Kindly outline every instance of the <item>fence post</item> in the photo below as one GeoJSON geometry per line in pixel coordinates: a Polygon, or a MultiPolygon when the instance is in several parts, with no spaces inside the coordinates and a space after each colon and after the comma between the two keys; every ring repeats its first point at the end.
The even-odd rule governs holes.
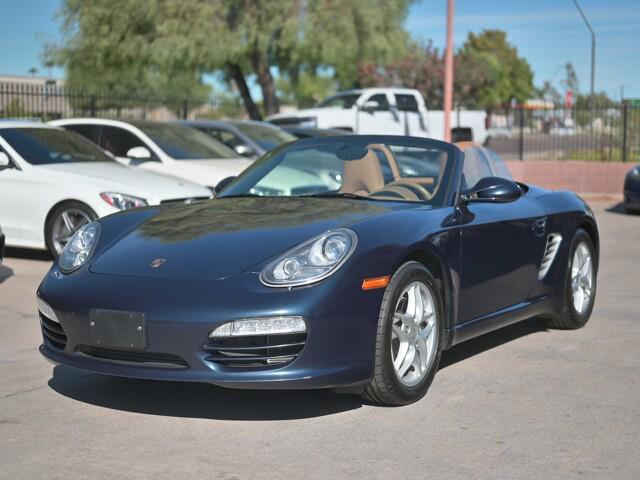
{"type": "Polygon", "coordinates": [[[519,108],[519,160],[522,161],[524,160],[524,109],[522,105],[519,108]]]}
{"type": "Polygon", "coordinates": [[[628,119],[628,102],[624,101],[623,100],[622,109],[623,122],[622,126],[623,130],[622,135],[622,161],[626,163],[627,161],[627,141],[628,119]]]}
{"type": "Polygon", "coordinates": [[[97,110],[96,105],[96,99],[95,95],[91,95],[90,98],[90,116],[92,117],[96,117],[97,110]]]}
{"type": "Polygon", "coordinates": [[[182,111],[182,119],[188,119],[188,100],[186,99],[183,100],[182,111]]]}

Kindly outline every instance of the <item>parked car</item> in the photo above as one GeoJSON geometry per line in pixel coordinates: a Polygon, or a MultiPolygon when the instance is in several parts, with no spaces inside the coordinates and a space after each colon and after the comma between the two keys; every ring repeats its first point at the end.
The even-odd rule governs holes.
{"type": "Polygon", "coordinates": [[[625,210],[629,213],[636,213],[640,212],[640,164],[631,170],[626,176],[624,186],[624,203],[623,203],[625,210]]]}
{"type": "Polygon", "coordinates": [[[276,147],[288,142],[295,141],[296,137],[286,132],[282,129],[270,123],[254,121],[224,121],[202,120],[185,120],[176,123],[188,126],[204,132],[233,150],[240,155],[254,160],[276,147]]]}
{"type": "Polygon", "coordinates": [[[189,127],[158,122],[142,121],[124,121],[89,118],[76,118],[52,121],[51,124],[75,131],[96,143],[112,154],[122,163],[148,170],[183,178],[211,188],[215,187],[219,181],[227,177],[238,175],[252,162],[239,156],[229,148],[205,134],[189,127]]]}
{"type": "MultiPolygon", "coordinates": [[[[426,101],[418,90],[402,88],[366,88],[340,92],[322,101],[314,108],[282,113],[270,116],[266,120],[282,127],[305,127],[327,129],[339,129],[358,134],[375,134],[406,135],[439,139],[444,139],[444,111],[428,110],[426,101]]],[[[451,137],[460,140],[470,140],[483,144],[487,138],[486,119],[486,112],[462,110],[451,112],[451,137]]]]}
{"type": "Polygon", "coordinates": [[[0,264],[2,263],[4,256],[5,240],[5,236],[2,230],[1,225],[0,227],[0,264]]]}
{"type": "Polygon", "coordinates": [[[211,191],[194,183],[172,177],[121,165],[97,146],[78,134],[55,127],[37,123],[3,122],[0,126],[0,220],[5,232],[7,245],[49,250],[55,257],[61,252],[69,239],[78,229],[100,217],[131,208],[170,202],[187,202],[211,198],[211,191]]]}
{"type": "Polygon", "coordinates": [[[55,362],[103,374],[152,379],[204,382],[228,387],[273,389],[336,388],[360,394],[372,402],[395,405],[411,403],[424,395],[435,376],[442,351],[460,342],[532,316],[545,317],[551,327],[579,328],[588,321],[594,304],[599,253],[597,224],[589,206],[574,193],[542,189],[487,175],[461,192],[464,171],[478,171],[475,156],[468,156],[451,144],[423,138],[388,136],[345,136],[299,140],[261,158],[206,204],[183,205],[163,210],[153,207],[111,216],[85,226],[75,235],[40,286],[37,294],[43,338],[41,354],[55,362]],[[421,159],[427,166],[420,170],[436,174],[403,175],[398,165],[406,158],[421,159]],[[312,183],[302,184],[288,174],[278,176],[279,169],[315,170],[312,183]],[[253,192],[267,182],[279,191],[259,197],[253,192]],[[340,174],[338,186],[323,174],[330,164],[340,174]],[[393,178],[384,180],[380,156],[391,166],[393,178]]]}
{"type": "Polygon", "coordinates": [[[293,135],[299,139],[308,138],[330,136],[334,136],[347,135],[351,133],[345,130],[335,129],[322,129],[318,128],[306,127],[287,126],[282,129],[293,135]]]}

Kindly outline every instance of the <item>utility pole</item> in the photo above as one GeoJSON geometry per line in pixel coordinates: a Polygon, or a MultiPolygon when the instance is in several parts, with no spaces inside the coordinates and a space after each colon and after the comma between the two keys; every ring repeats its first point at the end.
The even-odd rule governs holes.
{"type": "Polygon", "coordinates": [[[587,18],[577,0],[573,0],[574,3],[586,25],[591,35],[591,68],[590,91],[590,101],[592,109],[594,108],[595,98],[595,64],[596,38],[595,33],[590,24],[587,18]]]}
{"type": "Polygon", "coordinates": [[[454,7],[454,0],[447,0],[447,25],[446,40],[445,63],[444,96],[444,141],[451,142],[451,118],[453,94],[454,59],[453,58],[453,29],[454,7]]]}

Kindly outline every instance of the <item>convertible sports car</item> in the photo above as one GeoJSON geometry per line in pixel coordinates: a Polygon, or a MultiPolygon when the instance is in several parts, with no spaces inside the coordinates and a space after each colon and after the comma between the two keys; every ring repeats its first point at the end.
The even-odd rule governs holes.
{"type": "Polygon", "coordinates": [[[571,329],[583,326],[590,317],[595,300],[598,259],[598,231],[593,213],[584,201],[571,192],[545,190],[496,176],[484,176],[476,155],[468,155],[454,145],[434,140],[391,136],[345,136],[302,140],[273,150],[225,186],[217,198],[197,204],[148,207],[112,215],[84,226],[72,239],[37,291],[44,342],[39,349],[49,360],[96,372],[129,377],[205,382],[235,388],[330,388],[360,394],[375,403],[398,405],[414,402],[425,394],[437,370],[442,351],[469,338],[533,316],[544,316],[552,327],[571,329]]]}

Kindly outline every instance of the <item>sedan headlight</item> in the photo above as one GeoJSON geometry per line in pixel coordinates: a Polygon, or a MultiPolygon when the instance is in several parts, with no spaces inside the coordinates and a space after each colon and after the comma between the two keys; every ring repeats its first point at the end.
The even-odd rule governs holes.
{"type": "Polygon", "coordinates": [[[339,228],[313,238],[290,250],[267,265],[260,275],[260,280],[264,285],[274,287],[289,287],[312,284],[326,278],[339,269],[354,251],[357,243],[357,236],[351,229],[339,228]]]}
{"type": "Polygon", "coordinates": [[[66,245],[58,260],[58,267],[65,273],[71,273],[84,265],[92,255],[98,240],[100,232],[100,224],[97,222],[92,222],[80,228],[71,238],[66,245]]]}
{"type": "Polygon", "coordinates": [[[100,194],[100,195],[103,200],[112,206],[120,210],[126,210],[134,208],[144,207],[148,205],[147,200],[137,197],[120,193],[108,192],[104,192],[100,194]]]}

